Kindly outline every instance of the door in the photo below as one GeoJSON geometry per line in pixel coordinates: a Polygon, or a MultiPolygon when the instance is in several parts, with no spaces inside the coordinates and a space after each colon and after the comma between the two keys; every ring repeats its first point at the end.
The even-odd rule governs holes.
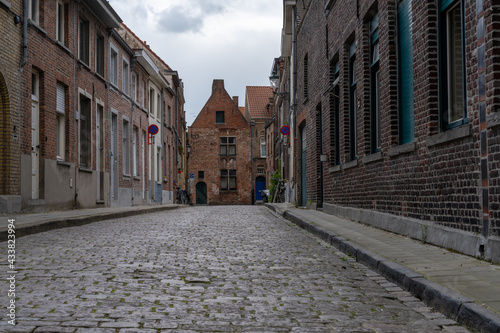
{"type": "Polygon", "coordinates": [[[266,181],[265,177],[261,176],[258,176],[256,179],[256,201],[262,201],[263,199],[261,192],[263,190],[265,190],[266,185],[266,181]]]}
{"type": "Polygon", "coordinates": [[[97,181],[97,200],[100,201],[104,200],[104,136],[103,113],[103,107],[100,105],[97,106],[96,125],[96,155],[97,159],[96,163],[97,181]]]}
{"type": "Polygon", "coordinates": [[[118,132],[118,118],[116,114],[112,114],[111,138],[111,187],[112,199],[117,200],[118,198],[118,144],[117,140],[118,132]]]}
{"type": "Polygon", "coordinates": [[[155,193],[155,202],[158,203],[162,203],[162,191],[161,170],[161,151],[160,147],[157,147],[156,158],[156,172],[155,193]]]}
{"type": "Polygon", "coordinates": [[[318,123],[317,121],[318,126],[317,130],[318,140],[318,144],[319,154],[318,159],[320,167],[318,180],[316,185],[319,186],[319,196],[317,200],[317,207],[322,209],[323,205],[323,198],[324,194],[323,181],[323,163],[321,160],[321,155],[323,155],[323,132],[322,125],[323,127],[322,109],[320,104],[317,109],[318,123]]]}
{"type": "Polygon", "coordinates": [[[31,126],[32,148],[31,152],[32,168],[32,199],[39,199],[39,154],[40,150],[39,131],[39,106],[38,99],[36,95],[32,95],[32,109],[31,126]]]}
{"type": "Polygon", "coordinates": [[[306,206],[307,202],[307,189],[306,156],[306,132],[305,134],[306,129],[305,126],[301,128],[301,183],[301,206],[306,206]]]}
{"type": "Polygon", "coordinates": [[[198,182],[196,186],[196,204],[199,205],[206,205],[207,203],[207,187],[206,183],[202,182],[198,182]]]}
{"type": "Polygon", "coordinates": [[[142,185],[142,199],[145,199],[145,155],[146,139],[146,135],[144,131],[142,131],[142,143],[141,147],[142,157],[142,165],[141,169],[142,185]]]}

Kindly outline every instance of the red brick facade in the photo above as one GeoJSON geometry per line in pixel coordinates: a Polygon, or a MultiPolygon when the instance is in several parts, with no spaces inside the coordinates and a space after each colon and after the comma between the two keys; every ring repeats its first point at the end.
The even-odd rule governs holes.
{"type": "Polygon", "coordinates": [[[404,1],[374,0],[305,1],[304,9],[297,4],[296,45],[297,85],[296,104],[297,133],[304,127],[306,140],[306,173],[301,170],[300,134],[295,139],[295,156],[296,202],[300,204],[304,198],[300,187],[302,174],[306,176],[308,206],[313,208],[388,213],[402,217],[429,222],[434,225],[464,231],[476,242],[473,254],[495,259],[499,252],[497,238],[500,234],[498,152],[498,78],[496,65],[500,52],[494,37],[498,32],[499,17],[495,14],[500,5],[498,1],[458,0],[454,2],[462,16],[465,47],[461,50],[463,66],[456,70],[458,77],[449,83],[446,64],[449,56],[445,49],[447,35],[439,35],[443,30],[443,13],[453,10],[437,1],[405,1],[410,3],[413,57],[412,67],[413,119],[414,136],[409,142],[402,142],[402,137],[409,128],[402,125],[402,72],[399,56],[402,43],[397,23],[403,19],[398,10],[404,1]],[[463,82],[465,88],[463,114],[452,125],[445,110],[452,82],[463,82]],[[380,146],[374,145],[376,115],[372,49],[375,39],[378,43],[380,134],[380,146]],[[374,36],[370,23],[378,16],[378,32],[374,36]],[[352,80],[352,70],[357,80],[352,80]]]}
{"type": "Polygon", "coordinates": [[[250,148],[251,144],[250,131],[250,125],[240,111],[238,106],[225,89],[223,80],[213,80],[212,94],[188,131],[190,150],[188,165],[190,174],[194,174],[193,199],[197,204],[215,205],[220,204],[250,204],[252,200],[251,167],[250,148]],[[207,192],[202,192],[205,187],[207,192]],[[230,139],[234,144],[230,143],[230,139]]]}

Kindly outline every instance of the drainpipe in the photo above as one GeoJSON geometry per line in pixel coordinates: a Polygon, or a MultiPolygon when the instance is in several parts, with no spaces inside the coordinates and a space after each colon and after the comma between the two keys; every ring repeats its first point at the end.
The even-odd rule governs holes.
{"type": "Polygon", "coordinates": [[[22,68],[26,65],[27,61],[27,50],[28,36],[27,38],[28,30],[28,0],[23,0],[23,17],[22,38],[22,59],[20,64],[20,68],[22,68]]]}
{"type": "MultiPolygon", "coordinates": [[[[74,171],[75,172],[74,179],[74,187],[75,191],[74,196],[74,209],[78,208],[77,207],[78,190],[77,189],[77,172],[79,160],[78,147],[78,127],[79,121],[77,121],[75,116],[74,125],[74,152],[75,156],[74,171]]],[[[74,110],[74,114],[78,113],[78,104],[79,100],[77,82],[77,75],[78,61],[76,55],[74,58],[74,110]]],[[[76,21],[77,6],[78,0],[73,7],[74,35],[77,36],[77,19],[76,21]]],[[[74,50],[76,50],[76,39],[75,37],[74,42],[74,50]]]]}
{"type": "MultiPolygon", "coordinates": [[[[294,133],[293,137],[294,141],[294,148],[292,153],[294,153],[297,148],[295,144],[297,141],[296,115],[296,100],[297,78],[296,43],[297,43],[296,38],[296,6],[293,6],[292,13],[292,55],[294,63],[293,80],[293,88],[291,92],[290,101],[292,104],[292,108],[293,120],[292,129],[294,133]]],[[[294,197],[295,205],[298,206],[298,195],[297,186],[294,186],[293,193],[294,191],[294,197]]],[[[295,181],[296,179],[295,175],[291,176],[295,181]]],[[[296,168],[293,168],[295,174],[296,172],[296,168]]],[[[293,157],[292,155],[292,160],[296,160],[293,157]]]]}
{"type": "Polygon", "coordinates": [[[252,197],[251,200],[251,204],[254,205],[255,203],[254,196],[255,198],[254,181],[254,170],[253,163],[254,165],[253,154],[253,128],[255,124],[255,123],[252,119],[250,123],[251,144],[251,182],[252,186],[251,187],[251,193],[252,197]]]}

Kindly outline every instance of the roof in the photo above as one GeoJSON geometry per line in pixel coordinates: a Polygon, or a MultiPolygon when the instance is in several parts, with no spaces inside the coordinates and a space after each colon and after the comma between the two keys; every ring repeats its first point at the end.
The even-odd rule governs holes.
{"type": "Polygon", "coordinates": [[[245,107],[239,107],[239,111],[243,114],[241,115],[245,115],[245,107]]]}
{"type": "Polygon", "coordinates": [[[157,55],[150,47],[149,45],[148,45],[135,34],[129,27],[124,24],[126,23],[122,23],[122,27],[126,30],[133,36],[137,39],[137,41],[155,57],[159,60],[158,61],[162,63],[168,70],[172,70],[172,69],[169,65],[164,62],[162,58],[157,55]]]}
{"type": "Polygon", "coordinates": [[[246,104],[248,107],[248,111],[251,118],[269,118],[270,116],[267,109],[267,105],[269,104],[269,99],[273,97],[273,89],[269,86],[246,86],[246,104]]]}

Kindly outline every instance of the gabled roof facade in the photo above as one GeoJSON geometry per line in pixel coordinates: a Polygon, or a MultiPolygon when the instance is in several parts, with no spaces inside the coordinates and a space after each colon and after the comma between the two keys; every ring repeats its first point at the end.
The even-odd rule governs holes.
{"type": "Polygon", "coordinates": [[[271,87],[267,86],[246,86],[246,95],[245,116],[247,120],[251,119],[260,118],[270,118],[271,116],[269,113],[267,106],[269,103],[269,99],[273,97],[273,92],[271,87]]]}

